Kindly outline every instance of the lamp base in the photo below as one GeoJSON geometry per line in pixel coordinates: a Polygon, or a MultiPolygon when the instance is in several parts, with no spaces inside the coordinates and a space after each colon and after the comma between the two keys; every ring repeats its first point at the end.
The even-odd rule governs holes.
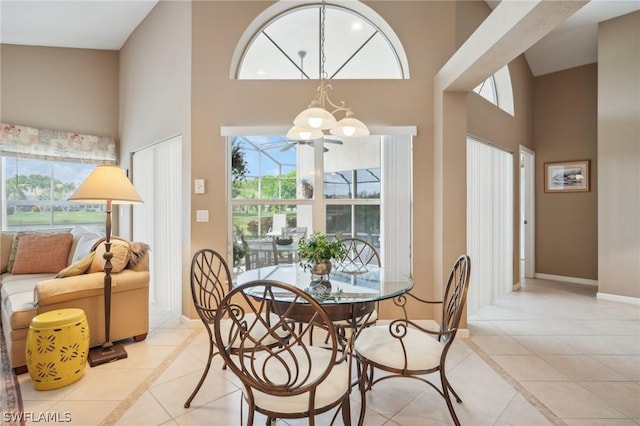
{"type": "Polygon", "coordinates": [[[90,366],[92,367],[111,362],[119,359],[123,359],[128,357],[127,353],[123,346],[118,344],[115,345],[110,342],[107,342],[101,346],[90,349],[88,356],[88,361],[90,366]]]}

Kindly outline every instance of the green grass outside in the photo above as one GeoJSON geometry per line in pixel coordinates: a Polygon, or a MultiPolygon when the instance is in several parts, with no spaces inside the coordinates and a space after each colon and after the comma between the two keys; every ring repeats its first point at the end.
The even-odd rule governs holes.
{"type": "MultiPolygon", "coordinates": [[[[53,215],[53,220],[54,224],[80,224],[101,223],[105,221],[105,212],[80,211],[62,212],[56,211],[53,215]]],[[[51,212],[19,212],[15,214],[7,216],[7,221],[9,226],[36,225],[48,225],[51,221],[51,212]]]]}

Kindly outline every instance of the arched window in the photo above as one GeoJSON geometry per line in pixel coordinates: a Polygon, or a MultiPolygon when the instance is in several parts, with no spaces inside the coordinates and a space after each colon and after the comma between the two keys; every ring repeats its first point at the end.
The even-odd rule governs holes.
{"type": "MultiPolygon", "coordinates": [[[[278,2],[260,15],[247,29],[238,44],[232,63],[232,78],[241,79],[318,79],[321,60],[320,43],[320,12],[322,4],[308,4],[287,9],[292,4],[288,2],[278,2]]],[[[408,64],[402,47],[396,35],[384,20],[372,10],[358,2],[348,2],[348,8],[338,2],[326,4],[325,38],[324,43],[326,79],[408,79],[408,64]]]]}
{"type": "Polygon", "coordinates": [[[473,91],[511,115],[514,115],[513,93],[508,66],[505,66],[489,77],[483,82],[476,87],[473,91]]]}
{"type": "Polygon", "coordinates": [[[495,105],[498,104],[495,84],[495,80],[493,75],[492,75],[476,87],[473,91],[495,105]]]}

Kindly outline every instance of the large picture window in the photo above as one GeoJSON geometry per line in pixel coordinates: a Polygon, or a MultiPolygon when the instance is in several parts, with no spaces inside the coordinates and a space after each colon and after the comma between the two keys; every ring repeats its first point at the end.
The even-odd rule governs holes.
{"type": "Polygon", "coordinates": [[[12,157],[0,157],[0,172],[2,229],[14,231],[30,229],[64,228],[81,225],[99,232],[104,226],[104,205],[91,205],[71,203],[67,199],[91,172],[95,168],[95,164],[50,161],[12,157]]]}
{"type": "Polygon", "coordinates": [[[232,228],[236,247],[235,266],[253,268],[288,260],[295,261],[295,240],[289,253],[281,254],[287,248],[275,246],[279,239],[300,238],[317,230],[339,238],[357,236],[367,240],[380,247],[381,155],[380,137],[352,140],[329,139],[301,142],[288,140],[285,136],[272,135],[268,136],[231,136],[231,192],[232,228]],[[247,253],[247,257],[239,256],[247,253]]]}

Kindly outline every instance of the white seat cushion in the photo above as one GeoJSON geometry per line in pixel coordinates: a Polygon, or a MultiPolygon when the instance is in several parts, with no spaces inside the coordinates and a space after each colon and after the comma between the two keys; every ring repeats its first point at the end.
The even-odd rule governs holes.
{"type": "MultiPolygon", "coordinates": [[[[316,390],[315,405],[317,409],[333,404],[344,396],[349,390],[349,369],[347,361],[334,366],[329,374],[316,390]]],[[[257,407],[267,410],[282,413],[302,413],[307,411],[309,406],[309,393],[307,392],[298,395],[288,396],[273,396],[254,390],[255,403],[257,407]]],[[[326,370],[328,364],[333,361],[330,350],[317,347],[306,347],[309,351],[311,370],[309,376],[304,382],[307,383],[316,379],[326,370]]],[[[281,363],[265,354],[256,358],[256,366],[260,366],[266,362],[268,377],[273,383],[284,383],[288,378],[281,363]]],[[[290,349],[300,365],[299,371],[301,376],[306,376],[309,364],[300,346],[295,346],[290,349]]],[[[283,353],[283,357],[290,360],[291,356],[283,353]]]]}
{"type": "MultiPolygon", "coordinates": [[[[355,350],[357,354],[375,363],[388,366],[397,369],[405,368],[404,354],[400,340],[392,336],[388,324],[366,328],[360,333],[355,341],[355,350]]],[[[403,340],[407,353],[408,363],[406,369],[411,370],[428,370],[438,366],[444,346],[428,334],[410,327],[403,340]]]]}

